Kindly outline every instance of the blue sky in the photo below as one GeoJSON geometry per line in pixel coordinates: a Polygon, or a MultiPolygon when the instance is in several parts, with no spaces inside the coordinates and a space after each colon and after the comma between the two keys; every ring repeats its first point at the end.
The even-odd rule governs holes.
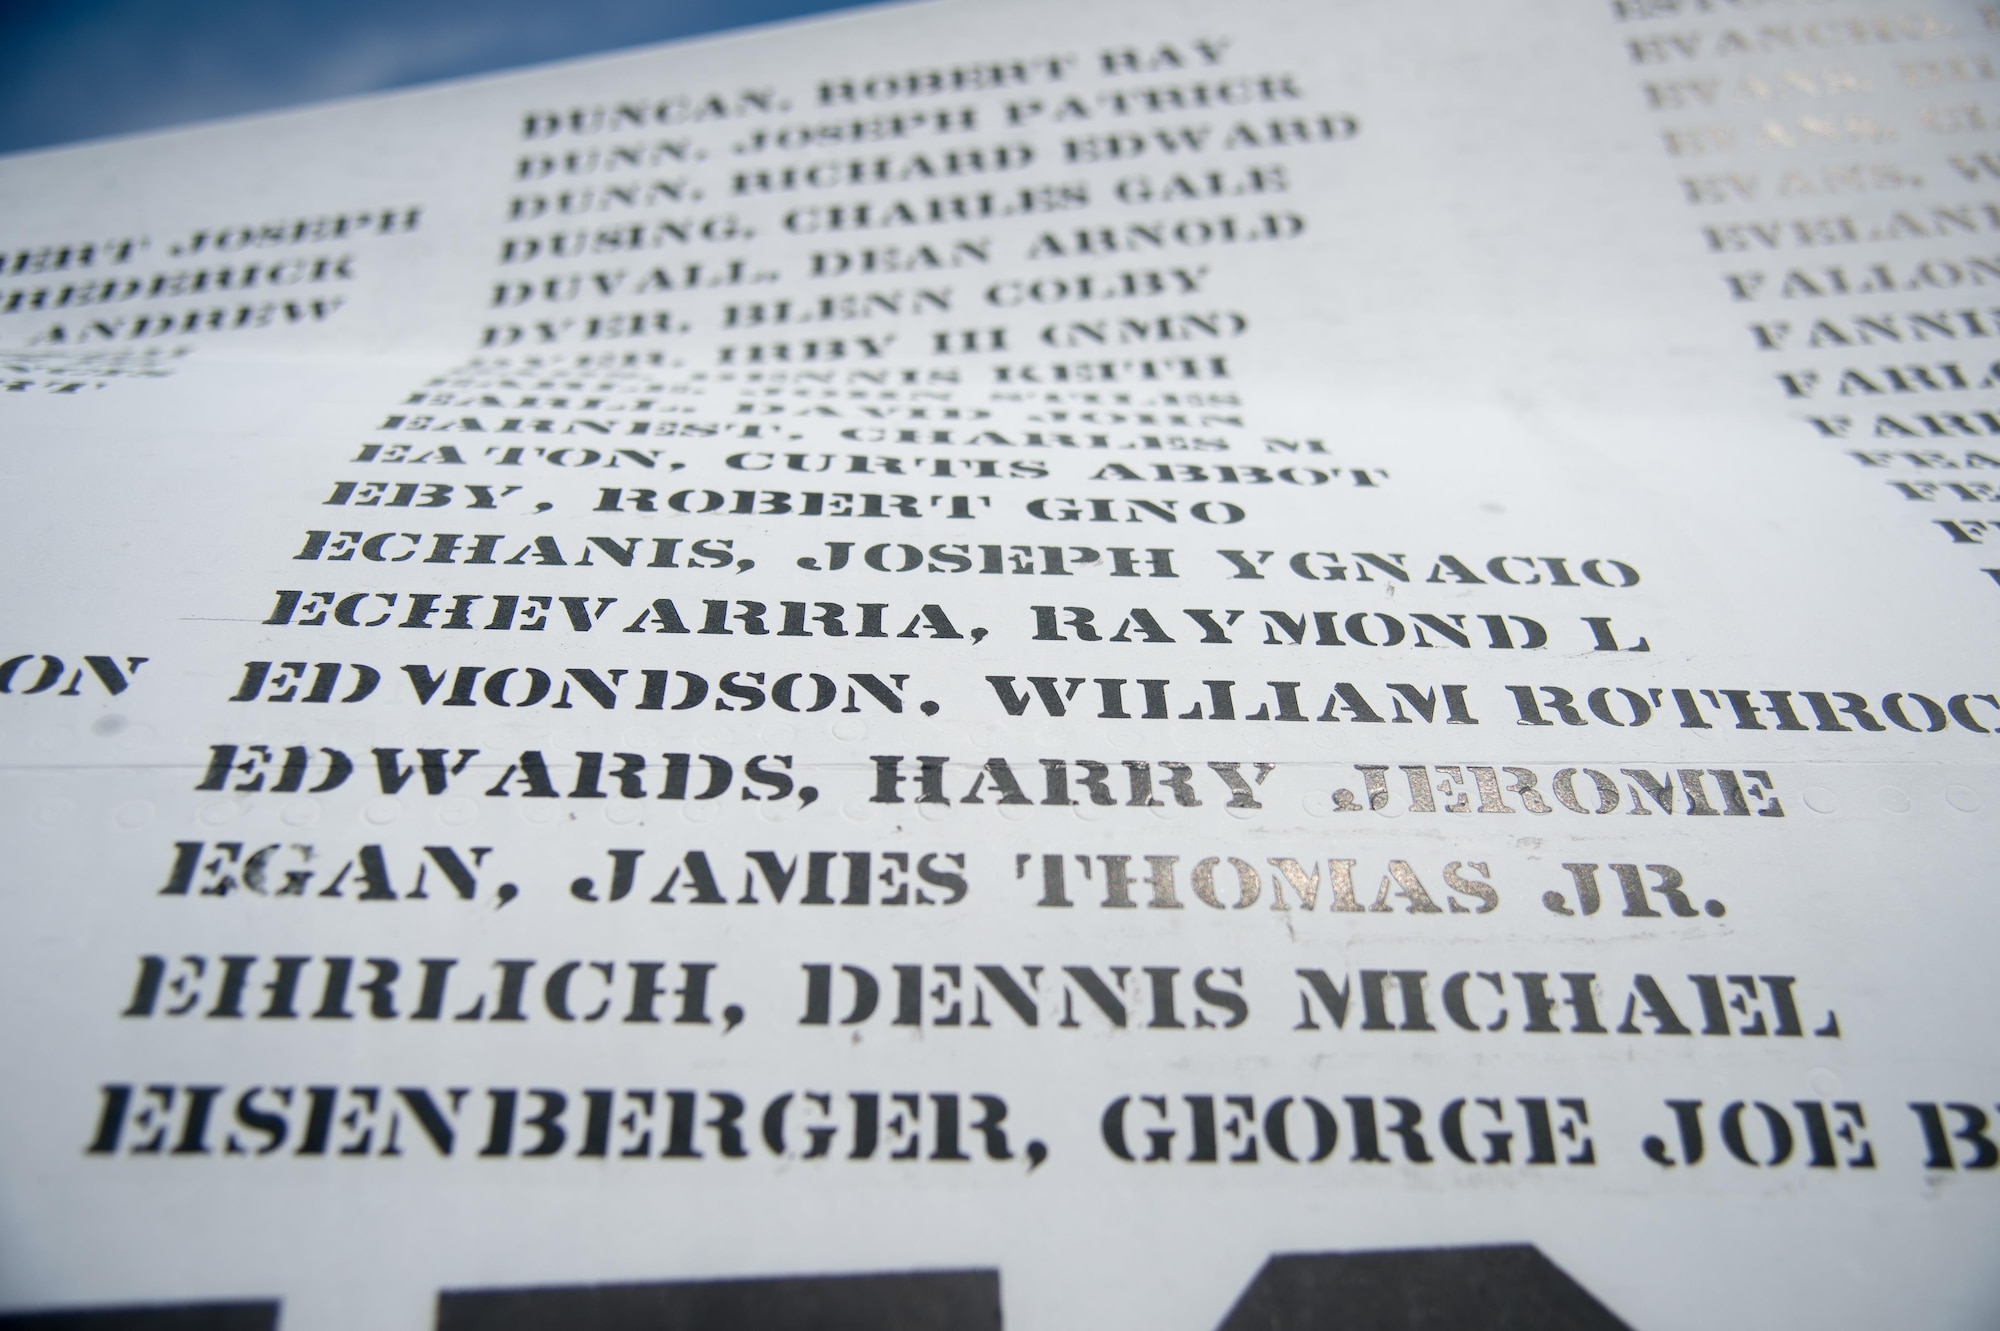
{"type": "Polygon", "coordinates": [[[863,0],[365,0],[302,3],[284,0],[0,0],[0,153],[251,113],[447,78],[505,69],[855,6],[863,0]]]}

